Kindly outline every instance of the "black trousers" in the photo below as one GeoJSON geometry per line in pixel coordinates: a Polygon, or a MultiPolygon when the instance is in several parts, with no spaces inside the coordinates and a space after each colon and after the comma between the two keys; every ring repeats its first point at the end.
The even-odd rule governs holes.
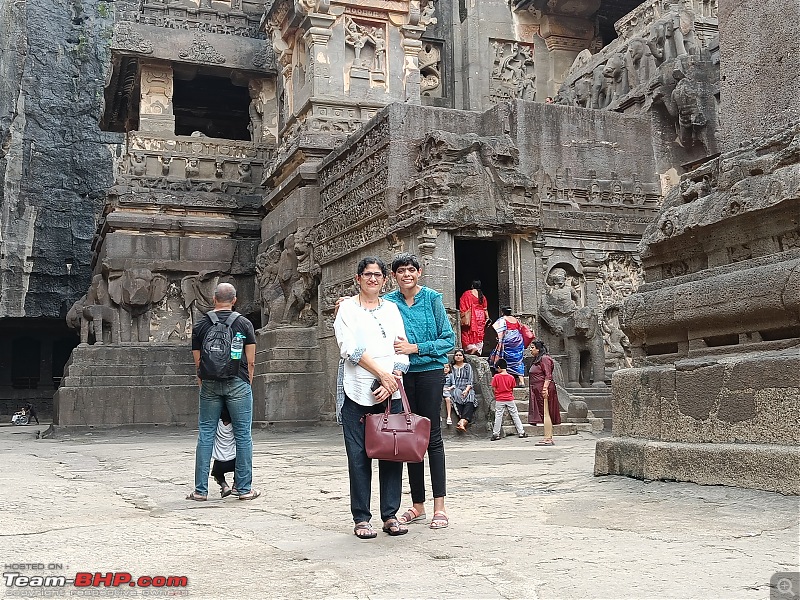
{"type": "MultiPolygon", "coordinates": [[[[444,447],[441,431],[440,414],[444,382],[443,368],[435,370],[409,373],[404,374],[403,380],[411,411],[422,416],[429,418],[431,422],[431,428],[430,439],[427,452],[430,468],[431,483],[434,498],[446,496],[446,472],[444,447]]],[[[425,503],[424,461],[417,463],[408,463],[407,468],[412,499],[413,503],[425,503]]]]}

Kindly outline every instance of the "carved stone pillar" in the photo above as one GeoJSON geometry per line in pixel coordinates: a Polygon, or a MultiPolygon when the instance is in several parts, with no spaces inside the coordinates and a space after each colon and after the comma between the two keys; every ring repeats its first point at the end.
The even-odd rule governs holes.
{"type": "Polygon", "coordinates": [[[425,30],[422,26],[418,25],[419,13],[412,13],[409,24],[402,27],[403,41],[402,43],[404,55],[404,70],[403,77],[405,92],[405,102],[415,104],[421,104],[420,87],[419,54],[422,49],[422,43],[420,39],[425,30]]]}
{"type": "Polygon", "coordinates": [[[156,132],[174,135],[175,127],[175,120],[172,101],[173,93],[173,69],[169,64],[145,62],[141,67],[141,83],[139,131],[156,132]]]}
{"type": "Polygon", "coordinates": [[[308,16],[306,22],[308,28],[304,36],[304,40],[308,49],[309,57],[308,70],[312,86],[311,95],[329,94],[330,90],[330,71],[331,59],[328,44],[332,34],[331,27],[335,20],[334,16],[316,13],[308,16]]]}
{"type": "Polygon", "coordinates": [[[578,53],[583,50],[589,48],[594,38],[594,26],[592,22],[584,18],[558,15],[544,15],[540,27],[540,34],[544,40],[550,54],[547,88],[551,96],[555,94],[563,82],[563,74],[569,69],[578,53]]]}

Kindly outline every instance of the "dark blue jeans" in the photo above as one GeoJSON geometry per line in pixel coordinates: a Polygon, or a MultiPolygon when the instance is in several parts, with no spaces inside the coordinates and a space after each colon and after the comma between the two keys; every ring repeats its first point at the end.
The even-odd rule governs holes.
{"type": "MultiPolygon", "coordinates": [[[[441,431],[441,423],[440,416],[444,378],[443,368],[435,370],[405,373],[403,377],[404,386],[409,400],[409,404],[412,412],[430,419],[431,423],[430,441],[427,452],[429,463],[433,497],[437,498],[446,496],[446,475],[444,446],[441,431]]],[[[413,503],[424,503],[425,499],[424,462],[408,463],[407,467],[410,488],[413,503]]]]}
{"type": "MultiPolygon", "coordinates": [[[[384,413],[386,406],[385,402],[372,406],[361,406],[346,396],[341,412],[344,439],[348,462],[350,489],[351,512],[355,523],[369,522],[372,515],[370,509],[372,470],[372,459],[368,458],[365,449],[365,424],[361,418],[370,413],[384,413]]],[[[402,488],[402,462],[378,460],[380,495],[380,508],[381,518],[384,522],[389,519],[396,518],[396,514],[400,507],[402,488]]],[[[398,399],[393,401],[391,412],[396,413],[402,412],[402,401],[398,399]]]]}

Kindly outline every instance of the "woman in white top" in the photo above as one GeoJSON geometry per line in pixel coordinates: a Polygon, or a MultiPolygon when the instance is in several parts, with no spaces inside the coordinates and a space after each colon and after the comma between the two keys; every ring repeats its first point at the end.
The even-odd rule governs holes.
{"type": "MultiPolygon", "coordinates": [[[[355,279],[359,289],[358,295],[344,300],[339,306],[334,325],[334,329],[343,362],[340,386],[343,390],[343,400],[337,408],[340,412],[349,469],[351,510],[355,524],[354,534],[361,539],[372,539],[378,535],[370,524],[371,514],[370,509],[372,460],[367,457],[365,447],[365,426],[362,418],[369,413],[381,413],[385,411],[386,401],[392,402],[392,413],[402,412],[398,389],[398,377],[408,370],[409,359],[407,355],[395,353],[394,342],[399,336],[406,337],[403,321],[397,306],[391,302],[382,300],[379,295],[388,275],[386,264],[378,257],[365,257],[358,265],[355,279]]],[[[406,534],[408,530],[396,520],[401,500],[402,462],[379,461],[380,507],[383,531],[392,536],[406,534]]]]}

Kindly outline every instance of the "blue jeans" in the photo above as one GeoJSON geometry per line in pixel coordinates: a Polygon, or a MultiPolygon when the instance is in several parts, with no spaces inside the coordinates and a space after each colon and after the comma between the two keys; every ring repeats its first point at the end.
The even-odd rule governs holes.
{"type": "MultiPolygon", "coordinates": [[[[372,515],[370,509],[372,470],[372,459],[368,458],[365,449],[365,424],[362,420],[366,414],[383,413],[386,407],[385,402],[372,406],[361,406],[346,396],[341,412],[344,439],[348,462],[350,489],[351,511],[355,523],[369,522],[372,515]]],[[[379,460],[378,465],[380,493],[380,508],[381,518],[384,522],[395,517],[400,507],[402,488],[402,462],[379,460]]],[[[392,402],[391,414],[402,412],[402,404],[400,398],[392,402]]]]}
{"type": "Polygon", "coordinates": [[[250,492],[252,480],[252,437],[251,430],[252,424],[253,398],[250,384],[237,377],[232,379],[223,381],[204,380],[200,390],[199,401],[198,434],[196,450],[195,477],[195,493],[206,496],[208,492],[208,479],[216,429],[223,406],[227,406],[231,419],[236,446],[235,484],[239,493],[250,492]]]}

